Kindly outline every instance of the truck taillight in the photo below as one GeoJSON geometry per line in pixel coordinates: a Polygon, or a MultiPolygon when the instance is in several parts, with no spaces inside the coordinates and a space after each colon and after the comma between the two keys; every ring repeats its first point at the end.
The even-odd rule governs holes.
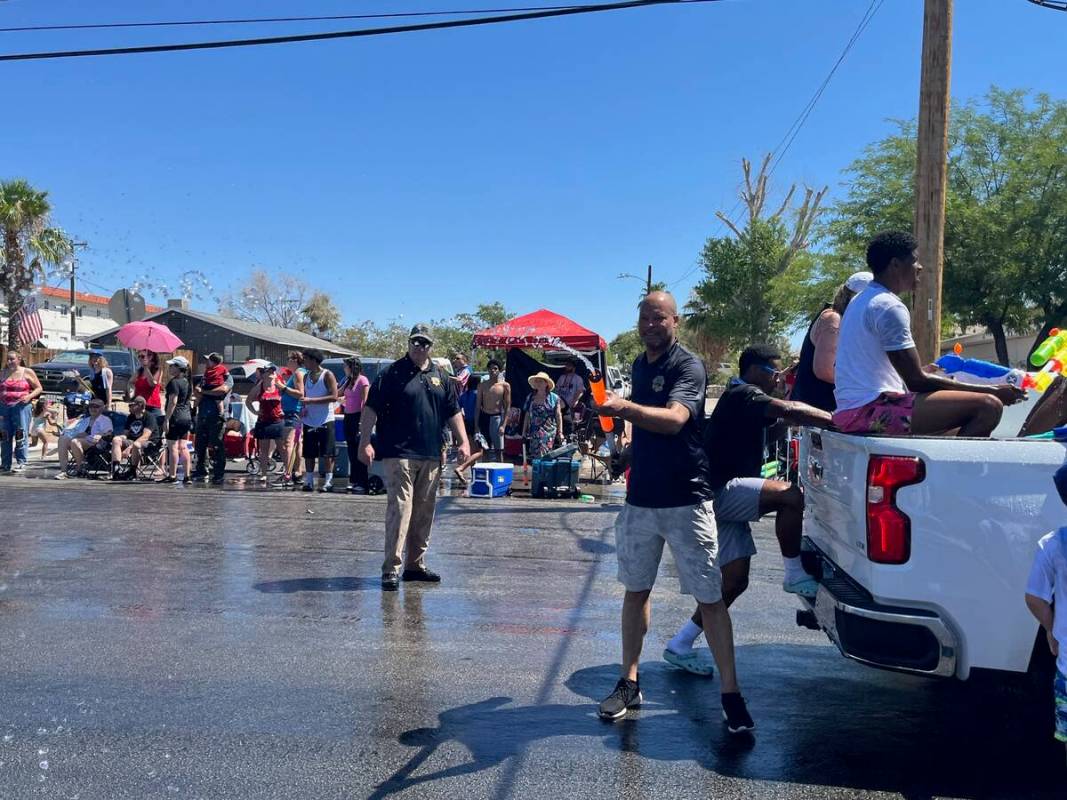
{"type": "Polygon", "coordinates": [[[910,556],[911,533],[909,516],[896,507],[896,493],[900,488],[921,482],[925,476],[925,466],[919,458],[898,456],[871,456],[868,466],[866,515],[867,523],[867,548],[868,558],[876,563],[891,564],[902,564],[907,562],[910,556]]]}

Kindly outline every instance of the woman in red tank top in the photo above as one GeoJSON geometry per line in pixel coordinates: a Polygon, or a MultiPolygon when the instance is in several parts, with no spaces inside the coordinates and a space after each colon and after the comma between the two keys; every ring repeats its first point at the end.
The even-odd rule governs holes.
{"type": "Polygon", "coordinates": [[[146,412],[156,417],[158,423],[162,424],[163,418],[161,389],[163,375],[158,354],[143,351],[139,354],[140,366],[133,382],[132,396],[145,398],[146,412]]]}
{"type": "Polygon", "coordinates": [[[19,354],[9,350],[6,355],[5,363],[0,374],[0,455],[0,471],[23,471],[28,459],[27,445],[30,435],[31,409],[32,401],[42,393],[42,387],[33,370],[29,369],[19,354]],[[12,464],[13,455],[16,463],[12,464]]]}
{"type": "Polygon", "coordinates": [[[281,406],[281,394],[276,381],[276,367],[272,364],[259,369],[259,380],[246,397],[245,406],[257,416],[257,421],[252,433],[257,442],[259,454],[260,470],[259,481],[266,484],[268,475],[271,455],[274,449],[279,446],[284,435],[283,412],[281,406]]]}

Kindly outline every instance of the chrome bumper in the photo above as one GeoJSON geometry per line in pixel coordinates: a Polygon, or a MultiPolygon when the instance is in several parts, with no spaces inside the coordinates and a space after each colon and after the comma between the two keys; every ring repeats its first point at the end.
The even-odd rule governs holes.
{"type": "Polygon", "coordinates": [[[803,600],[811,609],[819,626],[845,657],[871,666],[914,674],[941,677],[956,676],[959,648],[958,638],[949,625],[934,612],[923,609],[912,609],[881,605],[823,554],[806,541],[806,548],[818,557],[820,568],[820,587],[814,600],[803,600]]]}

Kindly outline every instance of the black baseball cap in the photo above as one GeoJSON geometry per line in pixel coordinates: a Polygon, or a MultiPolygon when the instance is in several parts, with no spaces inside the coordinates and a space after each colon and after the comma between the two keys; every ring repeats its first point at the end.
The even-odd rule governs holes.
{"type": "Polygon", "coordinates": [[[409,335],[409,341],[416,338],[423,338],[433,344],[433,335],[431,327],[425,323],[416,323],[411,329],[409,335]]]}

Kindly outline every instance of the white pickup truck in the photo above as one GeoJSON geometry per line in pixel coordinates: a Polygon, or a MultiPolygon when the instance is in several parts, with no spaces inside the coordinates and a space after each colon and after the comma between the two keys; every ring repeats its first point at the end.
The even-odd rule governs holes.
{"type": "Polygon", "coordinates": [[[822,628],[845,656],[868,665],[919,674],[969,679],[974,669],[1022,673],[1048,669],[1047,647],[1024,603],[1025,586],[1039,537],[1067,522],[1067,512],[1053,486],[1052,477],[1067,455],[1065,445],[1049,440],[858,436],[807,428],[801,434],[797,472],[805,490],[804,561],[821,583],[817,596],[798,616],[798,624],[822,628]]]}

